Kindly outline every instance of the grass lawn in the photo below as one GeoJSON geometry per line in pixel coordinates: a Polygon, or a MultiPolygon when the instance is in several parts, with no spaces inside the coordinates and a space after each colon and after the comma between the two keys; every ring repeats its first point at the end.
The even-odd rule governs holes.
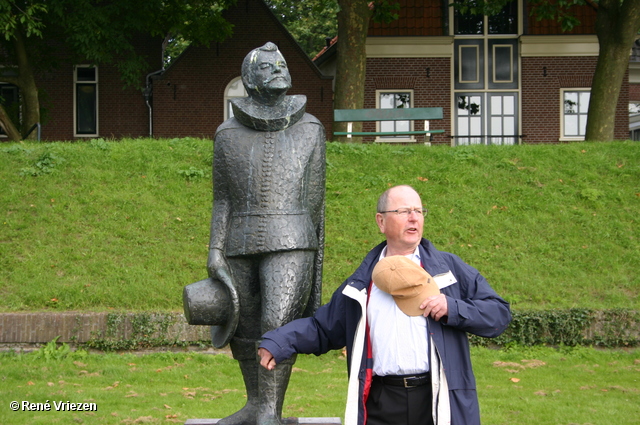
{"type": "MultiPolygon", "coordinates": [[[[191,418],[220,418],[232,413],[244,405],[245,397],[243,384],[235,361],[224,355],[212,355],[196,353],[159,353],[146,355],[124,354],[88,354],[82,351],[65,354],[59,349],[49,351],[49,359],[45,359],[44,350],[26,355],[0,354],[0,375],[3,385],[0,423],[13,425],[62,424],[149,424],[182,423],[191,418]],[[97,410],[86,412],[57,411],[53,402],[95,403],[97,410]],[[51,411],[12,411],[9,406],[10,401],[51,404],[51,411]]],[[[640,413],[640,350],[597,350],[590,348],[513,348],[500,351],[477,347],[472,350],[483,424],[529,424],[546,425],[569,424],[606,424],[627,425],[636,424],[640,413]]],[[[284,417],[343,417],[346,392],[346,361],[340,352],[331,352],[320,357],[303,355],[298,358],[288,389],[283,413],[284,417]]]]}

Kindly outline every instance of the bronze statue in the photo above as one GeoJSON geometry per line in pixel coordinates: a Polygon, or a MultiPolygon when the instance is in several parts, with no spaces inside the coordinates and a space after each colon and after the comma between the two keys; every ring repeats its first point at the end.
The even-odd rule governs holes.
{"type": "Polygon", "coordinates": [[[320,304],[322,263],[324,238],[325,130],[319,120],[305,112],[306,95],[286,96],[292,82],[286,62],[275,44],[269,43],[248,53],[242,64],[242,79],[249,97],[232,100],[233,117],[221,124],[215,134],[213,169],[214,198],[210,235],[210,248],[207,266],[210,278],[222,282],[229,292],[225,299],[232,304],[228,311],[229,318],[224,326],[212,326],[212,340],[215,346],[225,345],[229,341],[234,358],[239,362],[247,393],[247,404],[238,412],[221,420],[218,424],[281,424],[282,403],[295,358],[271,371],[260,367],[256,357],[257,344],[262,334],[300,317],[311,315],[320,304]]]}

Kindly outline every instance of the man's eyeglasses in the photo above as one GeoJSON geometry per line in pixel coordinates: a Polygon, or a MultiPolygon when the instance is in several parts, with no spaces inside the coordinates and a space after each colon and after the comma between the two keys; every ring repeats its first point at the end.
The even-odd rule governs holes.
{"type": "Polygon", "coordinates": [[[413,211],[414,213],[422,215],[426,217],[428,213],[428,209],[424,208],[398,208],[400,209],[384,211],[379,211],[379,213],[396,213],[397,215],[404,216],[409,216],[413,211]]]}

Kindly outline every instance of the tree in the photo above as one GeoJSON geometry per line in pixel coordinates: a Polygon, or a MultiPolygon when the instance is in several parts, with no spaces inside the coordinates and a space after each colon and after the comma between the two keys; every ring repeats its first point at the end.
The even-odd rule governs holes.
{"type": "MultiPolygon", "coordinates": [[[[339,47],[336,54],[336,70],[334,94],[334,109],[359,109],[363,107],[364,101],[364,89],[366,73],[366,40],[370,19],[372,12],[366,0],[338,0],[340,7],[338,15],[338,33],[339,47]]],[[[346,123],[334,122],[334,131],[346,132],[346,123]]],[[[361,123],[356,123],[354,131],[361,131],[361,123]]],[[[354,141],[354,138],[338,137],[342,141],[354,141]]]]}
{"type": "MultiPolygon", "coordinates": [[[[385,0],[377,0],[372,2],[367,0],[337,0],[340,8],[338,15],[338,33],[339,47],[337,51],[337,57],[334,99],[334,109],[361,109],[364,104],[364,88],[366,73],[366,41],[370,19],[380,22],[389,22],[399,17],[395,12],[400,8],[397,3],[392,4],[385,0]]],[[[334,122],[334,131],[345,132],[347,123],[334,122]]],[[[360,131],[362,123],[354,123],[353,131],[360,131]]],[[[340,141],[356,141],[352,138],[340,137],[340,141]]]]}
{"type": "Polygon", "coordinates": [[[325,37],[333,38],[337,33],[337,26],[338,0],[265,0],[265,1],[279,20],[287,29],[309,57],[313,58],[325,45],[325,37]]]}
{"type": "Polygon", "coordinates": [[[600,0],[596,17],[596,30],[599,42],[599,55],[593,79],[587,121],[585,140],[604,141],[614,140],[614,129],[616,108],[622,83],[629,61],[629,53],[640,27],[640,0],[600,0]]]}
{"type": "MultiPolygon", "coordinates": [[[[303,48],[309,56],[314,56],[323,46],[324,39],[318,35],[333,36],[336,28],[339,41],[337,52],[337,64],[334,95],[334,108],[339,109],[355,109],[362,108],[364,101],[364,85],[366,74],[366,40],[370,20],[387,23],[397,18],[398,3],[392,3],[388,0],[310,0],[302,2],[295,0],[266,0],[276,15],[303,48]]],[[[346,123],[334,123],[334,131],[346,131],[346,123]]],[[[355,138],[341,137],[341,141],[355,141],[355,138]]],[[[361,127],[361,123],[353,123],[356,131],[361,127]]]]}
{"type": "Polygon", "coordinates": [[[113,64],[118,68],[125,86],[137,86],[141,88],[144,72],[148,69],[145,59],[137,54],[134,47],[134,39],[141,34],[164,38],[169,34],[180,34],[183,38],[205,45],[213,41],[220,41],[231,34],[231,25],[222,18],[221,12],[236,0],[146,0],[142,2],[127,0],[111,0],[107,2],[99,0],[0,0],[0,64],[4,65],[4,72],[0,73],[0,81],[16,85],[20,89],[21,109],[21,122],[16,122],[0,104],[0,124],[12,140],[19,141],[32,126],[41,120],[40,102],[37,84],[37,74],[54,68],[62,53],[74,61],[87,61],[96,65],[113,64]]]}
{"type": "MultiPolygon", "coordinates": [[[[599,45],[599,54],[592,82],[585,139],[595,141],[609,141],[614,139],[614,130],[616,109],[624,76],[628,66],[630,51],[640,28],[640,0],[592,0],[597,4],[596,29],[599,45]]],[[[569,10],[574,5],[586,5],[588,0],[535,0],[530,3],[530,13],[540,19],[554,19],[561,23],[562,29],[566,31],[581,23],[569,10]]],[[[478,13],[490,15],[498,13],[509,0],[461,0],[455,4],[461,12],[478,13]]]]}

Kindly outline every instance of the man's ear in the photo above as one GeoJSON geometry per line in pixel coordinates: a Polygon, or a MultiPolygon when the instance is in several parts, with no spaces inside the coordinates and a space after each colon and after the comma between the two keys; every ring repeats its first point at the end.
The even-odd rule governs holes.
{"type": "Polygon", "coordinates": [[[376,222],[379,228],[381,233],[384,233],[384,218],[383,214],[379,213],[376,213],[376,222]]]}

